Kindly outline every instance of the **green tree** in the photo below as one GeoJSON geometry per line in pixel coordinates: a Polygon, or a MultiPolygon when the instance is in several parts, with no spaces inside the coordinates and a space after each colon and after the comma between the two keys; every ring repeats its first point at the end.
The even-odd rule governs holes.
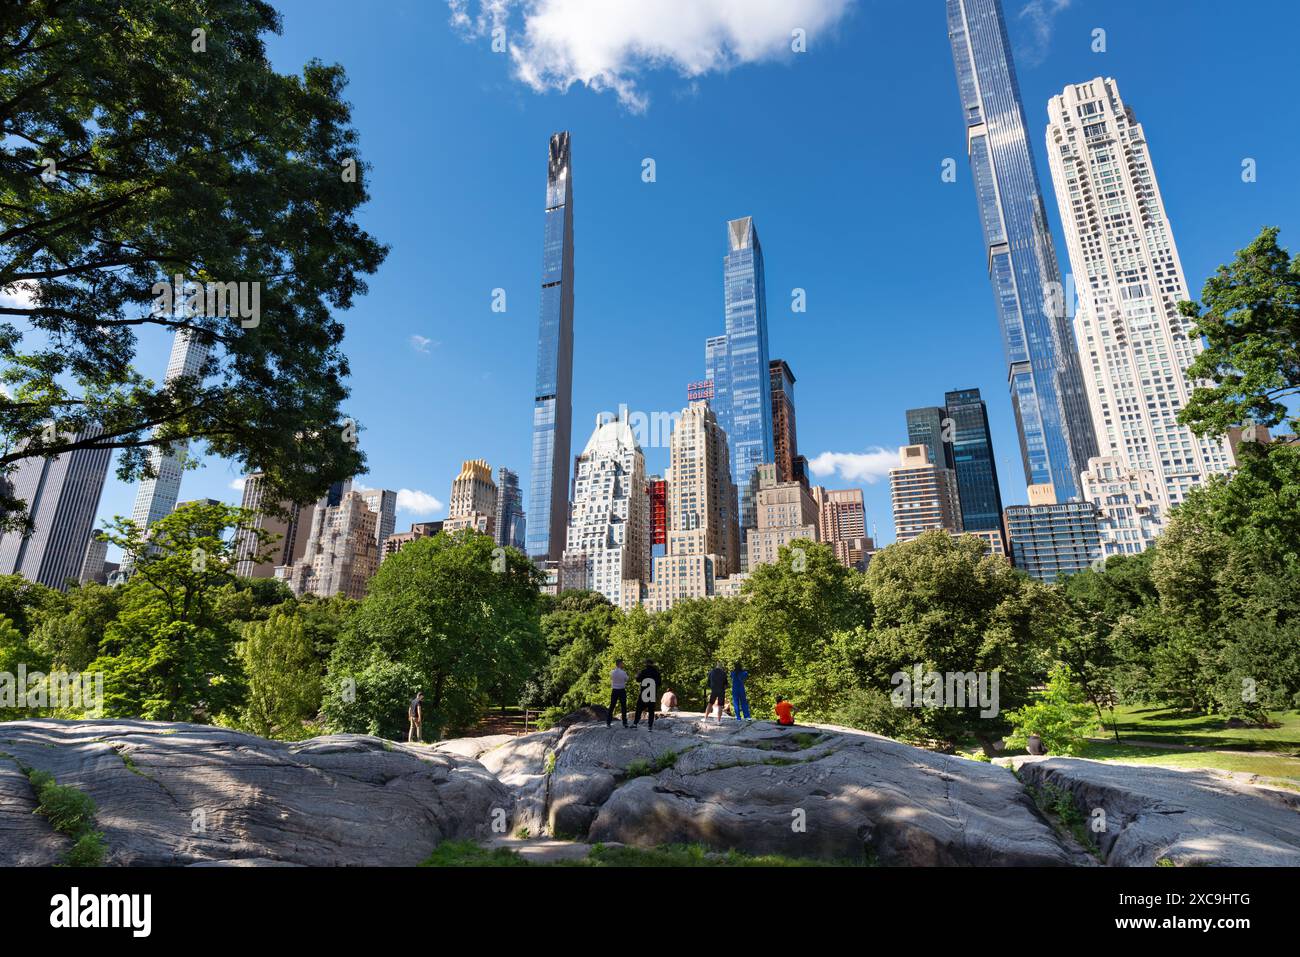
{"type": "Polygon", "coordinates": [[[239,718],[239,726],[261,736],[298,739],[309,735],[303,724],[316,717],[321,705],[323,671],[310,635],[299,616],[291,610],[277,610],[265,621],[253,622],[246,626],[238,651],[247,679],[247,696],[239,718]]]}
{"type": "MultiPolygon", "coordinates": [[[[362,674],[379,658],[405,667],[396,677],[418,676],[414,685],[383,691],[385,701],[404,701],[418,690],[425,690],[425,730],[433,735],[470,726],[490,703],[514,703],[528,677],[535,674],[546,653],[538,621],[540,571],[516,549],[497,550],[491,537],[467,531],[417,540],[384,561],[351,620],[350,627],[334,648],[329,670],[329,695],[344,694],[350,678],[358,696],[363,692],[362,674]]],[[[369,708],[370,702],[350,709],[337,706],[356,703],[332,698],[326,714],[337,730],[359,730],[350,722],[369,708]]],[[[397,716],[404,721],[405,703],[397,716]]]]}
{"type": "Polygon", "coordinates": [[[1193,335],[1203,336],[1207,345],[1187,370],[1188,379],[1213,382],[1196,388],[1185,408],[1179,414],[1179,421],[1201,435],[1222,435],[1237,424],[1254,422],[1268,427],[1289,421],[1293,433],[1300,422],[1288,409],[1300,394],[1300,256],[1293,258],[1277,244],[1278,228],[1270,226],[1204,283],[1202,303],[1180,302],[1180,312],[1195,321],[1193,335]]]}
{"type": "MultiPolygon", "coordinates": [[[[312,501],[336,481],[358,473],[364,460],[340,411],[348,369],[337,312],[348,309],[387,251],[356,224],[356,211],[367,199],[364,164],[343,91],[346,81],[342,68],[311,61],[298,76],[273,71],[263,41],[282,27],[279,13],[262,0],[28,0],[0,5],[0,286],[11,297],[0,309],[0,344],[8,393],[0,401],[0,472],[25,457],[86,448],[115,448],[123,480],[150,473],[149,452],[180,438],[197,439],[213,454],[238,460],[296,502],[312,501]],[[185,330],[210,349],[200,373],[158,384],[136,370],[137,329],[185,330]],[[240,313],[200,298],[198,310],[170,309],[165,296],[184,299],[189,282],[242,298],[240,313]]],[[[22,521],[22,504],[10,496],[3,516],[11,528],[22,521]]]]}
{"type": "Polygon", "coordinates": [[[1007,713],[1007,719],[1014,727],[1013,733],[1007,740],[1007,745],[1014,748],[1026,746],[1028,735],[1039,735],[1048,753],[1070,755],[1079,754],[1089,737],[1100,728],[1082,688],[1074,679],[1070,667],[1061,662],[1051,669],[1045,690],[1033,702],[1007,713]]]}
{"type": "Polygon", "coordinates": [[[25,717],[34,716],[34,712],[26,707],[25,702],[18,700],[18,692],[17,681],[20,665],[29,673],[45,671],[49,663],[37,650],[33,649],[8,617],[0,614],[0,675],[5,675],[8,682],[13,682],[11,693],[5,691],[4,680],[0,678],[0,721],[17,720],[25,717]],[[15,697],[12,703],[6,700],[11,694],[15,697]]]}
{"type": "Polygon", "coordinates": [[[865,685],[887,695],[894,691],[894,675],[911,672],[919,664],[923,673],[953,674],[988,673],[998,672],[999,715],[983,718],[980,707],[912,707],[912,723],[922,737],[948,746],[972,737],[990,751],[995,740],[1008,729],[1005,712],[1028,701],[1031,687],[1048,671],[1052,651],[1060,644],[1062,627],[1069,610],[1054,588],[1040,584],[1014,569],[1001,557],[987,554],[987,545],[974,536],[953,537],[942,531],[931,531],[910,542],[891,545],[875,555],[866,573],[876,614],[868,645],[863,649],[865,685]]]}
{"type": "Polygon", "coordinates": [[[48,614],[57,614],[63,603],[61,593],[44,585],[30,581],[19,574],[0,576],[0,615],[8,618],[21,634],[28,635],[48,614]]]}
{"type": "Polygon", "coordinates": [[[542,604],[552,609],[541,615],[540,626],[548,654],[545,664],[528,683],[520,702],[523,706],[544,711],[543,721],[551,721],[587,703],[604,703],[606,651],[609,647],[611,631],[622,615],[603,595],[589,591],[564,592],[554,600],[547,600],[542,604]]]}
{"type": "Polygon", "coordinates": [[[120,611],[121,590],[97,584],[88,584],[70,589],[59,612],[48,614],[31,633],[32,644],[48,657],[55,666],[68,671],[79,672],[85,670],[91,661],[98,656],[103,635],[120,611]]]}

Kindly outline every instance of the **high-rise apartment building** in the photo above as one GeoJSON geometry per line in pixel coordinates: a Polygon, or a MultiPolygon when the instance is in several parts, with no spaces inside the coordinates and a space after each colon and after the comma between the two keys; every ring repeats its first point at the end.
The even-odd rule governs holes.
{"type": "Polygon", "coordinates": [[[1131,468],[1120,456],[1092,458],[1081,478],[1082,498],[1096,506],[1102,553],[1105,556],[1140,553],[1153,544],[1163,528],[1163,493],[1154,471],[1131,468]]]}
{"type": "Polygon", "coordinates": [[[917,444],[899,448],[900,465],[889,471],[896,540],[900,542],[910,541],[927,531],[938,529],[960,534],[962,528],[955,473],[950,469],[935,465],[931,459],[929,445],[917,444]]]}
{"type": "Polygon", "coordinates": [[[434,522],[413,523],[409,531],[391,534],[385,539],[380,557],[380,563],[400,551],[406,545],[419,538],[435,536],[443,529],[444,521],[432,521],[434,522]]]}
{"type": "Polygon", "coordinates": [[[562,565],[565,589],[583,588],[599,592],[617,606],[621,605],[621,595],[624,581],[647,581],[650,576],[650,506],[645,475],[644,456],[625,417],[612,420],[601,414],[577,465],[572,513],[562,565]]]}
{"type": "Polygon", "coordinates": [[[718,582],[738,578],[740,540],[736,514],[737,492],[732,477],[729,459],[728,439],[708,401],[692,401],[680,415],[670,440],[670,465],[665,478],[667,486],[667,554],[653,558],[652,582],[624,581],[619,605],[625,609],[641,604],[650,610],[666,610],[683,599],[715,595],[718,582]]]}
{"type": "Polygon", "coordinates": [[[740,493],[740,551],[741,571],[747,561],[745,546],[747,529],[756,527],[755,498],[759,487],[753,471],[762,463],[774,461],[774,448],[770,365],[767,328],[764,261],[761,244],[751,216],[727,223],[728,252],[724,259],[724,285],[725,335],[706,340],[706,377],[714,382],[713,404],[720,426],[729,438],[732,479],[740,493]]]}
{"type": "Polygon", "coordinates": [[[819,541],[831,545],[839,562],[847,567],[865,570],[869,556],[874,550],[874,543],[867,534],[864,497],[861,489],[828,490],[819,486],[812,489],[813,500],[817,506],[819,541]]]}
{"type": "Polygon", "coordinates": [[[647,481],[648,494],[650,505],[651,539],[651,546],[667,546],[668,515],[667,482],[661,477],[653,474],[647,481]]]}
{"type": "Polygon", "coordinates": [[[998,540],[991,543],[996,554],[1005,554],[1006,550],[1003,534],[1003,509],[986,406],[977,388],[949,391],[945,396],[945,409],[950,428],[950,446],[957,482],[963,529],[967,532],[994,532],[998,540]]]}
{"type": "Polygon", "coordinates": [[[529,509],[532,518],[527,527],[527,554],[536,559],[558,561],[565,546],[568,515],[569,469],[571,449],[574,277],[571,147],[569,132],[559,132],[551,136],[549,148],[537,362],[533,418],[533,436],[529,509]]]}
{"type": "Polygon", "coordinates": [[[752,571],[757,565],[777,563],[780,550],[796,540],[817,541],[819,536],[819,514],[817,504],[809,488],[796,480],[780,480],[780,472],[777,463],[764,463],[754,472],[759,478],[759,490],[756,497],[757,528],[751,530],[746,545],[748,553],[748,568],[752,571]]]}
{"type": "Polygon", "coordinates": [[[967,146],[984,236],[984,244],[1008,366],[1008,383],[1017,423],[1027,484],[1051,483],[1065,499],[1077,493],[1078,476],[1097,449],[1072,331],[1063,306],[1063,287],[1030,145],[1001,0],[947,0],[948,27],[967,135],[967,146]]]}
{"type": "MultiPolygon", "coordinates": [[[[150,454],[150,463],[154,476],[140,479],[131,519],[142,529],[146,529],[159,519],[172,512],[178,500],[188,442],[175,442],[166,447],[155,447],[150,454]]],[[[181,327],[175,334],[164,381],[164,385],[183,377],[192,378],[200,375],[210,350],[181,327]]],[[[121,570],[124,575],[129,575],[133,569],[129,555],[124,557],[121,570]]]]}
{"type": "Polygon", "coordinates": [[[484,534],[495,535],[497,487],[492,478],[491,468],[484,459],[464,461],[460,472],[453,481],[448,509],[448,516],[443,525],[443,530],[450,533],[469,528],[484,534]]]}
{"type": "Polygon", "coordinates": [[[1005,515],[1006,527],[1015,566],[1039,581],[1053,583],[1063,576],[1087,569],[1101,554],[1101,538],[1096,507],[1090,501],[1059,502],[1051,485],[1036,485],[1028,488],[1029,504],[1007,507],[1005,515]]]}
{"type": "Polygon", "coordinates": [[[248,528],[237,531],[235,546],[235,573],[241,577],[256,578],[272,578],[276,568],[291,566],[300,561],[306,549],[312,510],[311,506],[300,506],[288,501],[282,501],[275,505],[267,498],[268,491],[264,473],[253,473],[244,479],[241,507],[254,514],[248,528]],[[258,561],[258,538],[254,529],[260,529],[268,534],[270,541],[261,548],[266,560],[258,561]]]}
{"type": "MultiPolygon", "coordinates": [[[[80,576],[111,457],[109,448],[74,449],[53,457],[34,456],[19,460],[14,471],[0,480],[7,483],[10,495],[26,503],[31,525],[26,535],[13,530],[0,534],[0,574],[19,574],[29,580],[61,590],[80,576]]],[[[97,426],[76,435],[74,441],[85,441],[100,433],[97,426]]]]}
{"type": "Polygon", "coordinates": [[[293,593],[299,597],[310,593],[324,598],[341,594],[358,600],[364,597],[368,581],[378,568],[379,558],[377,539],[378,514],[370,509],[361,493],[350,490],[343,494],[338,505],[332,506],[322,499],[314,509],[303,558],[286,571],[285,577],[293,593]]]}
{"type": "Polygon", "coordinates": [[[508,468],[500,467],[497,474],[497,493],[495,517],[495,538],[497,545],[504,547],[512,547],[524,552],[526,548],[526,519],[517,474],[508,468]]]}
{"type": "Polygon", "coordinates": [[[384,541],[394,532],[396,523],[396,509],[397,495],[396,491],[380,489],[366,489],[359,491],[367,505],[376,515],[376,542],[378,550],[382,554],[384,541]]]}
{"type": "Polygon", "coordinates": [[[94,530],[91,534],[78,578],[78,582],[82,584],[95,583],[104,584],[107,580],[107,564],[106,560],[108,543],[102,531],[94,530]]]}
{"type": "Polygon", "coordinates": [[[1232,465],[1225,441],[1198,437],[1175,419],[1195,388],[1185,371],[1204,347],[1191,319],[1180,314],[1177,303],[1191,298],[1154,170],[1144,129],[1120,96],[1115,80],[1099,78],[1070,86],[1049,101],[1047,136],[1050,164],[1078,297],[1074,323],[1096,435],[1102,457],[1120,456],[1131,468],[1155,473],[1165,514],[1211,474],[1226,472],[1232,465]]]}

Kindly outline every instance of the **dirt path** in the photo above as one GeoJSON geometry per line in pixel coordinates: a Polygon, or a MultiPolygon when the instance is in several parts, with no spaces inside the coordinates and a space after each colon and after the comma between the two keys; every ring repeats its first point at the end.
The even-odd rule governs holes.
{"type": "Polygon", "coordinates": [[[585,859],[590,853],[592,845],[584,843],[544,838],[530,838],[498,837],[486,843],[488,849],[505,848],[514,852],[531,863],[542,864],[585,859]]]}

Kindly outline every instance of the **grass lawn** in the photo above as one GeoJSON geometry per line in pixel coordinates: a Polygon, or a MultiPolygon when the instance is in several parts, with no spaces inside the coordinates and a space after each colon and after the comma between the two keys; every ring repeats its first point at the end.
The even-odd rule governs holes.
{"type": "Polygon", "coordinates": [[[535,863],[527,861],[508,848],[485,849],[472,841],[448,841],[440,845],[422,865],[432,867],[495,867],[510,866],[541,867],[805,867],[860,866],[847,862],[833,862],[783,857],[775,855],[749,855],[736,851],[716,852],[699,845],[668,845],[654,848],[612,847],[599,844],[593,845],[590,855],[584,860],[535,863]]]}
{"type": "Polygon", "coordinates": [[[1117,744],[1112,742],[1088,742],[1078,757],[1130,764],[1146,764],[1180,768],[1210,768],[1228,771],[1249,773],[1275,779],[1277,784],[1300,790],[1300,758],[1265,752],[1203,751],[1176,751],[1117,744]]]}
{"type": "MultiPolygon", "coordinates": [[[[1278,727],[1227,727],[1227,719],[1220,716],[1204,716],[1158,706],[1134,705],[1115,708],[1115,717],[1121,737],[1178,745],[1205,746],[1230,750],[1251,750],[1274,751],[1300,756],[1300,711],[1270,712],[1270,721],[1278,727]]],[[[1110,732],[1110,715],[1107,711],[1107,736],[1113,738],[1110,732]]]]}

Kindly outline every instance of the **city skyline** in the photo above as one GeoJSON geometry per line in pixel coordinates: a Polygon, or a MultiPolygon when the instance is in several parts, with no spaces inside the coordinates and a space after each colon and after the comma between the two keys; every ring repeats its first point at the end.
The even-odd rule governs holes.
{"type": "MultiPolygon", "coordinates": [[[[944,294],[918,288],[918,278],[891,274],[888,283],[904,289],[911,309],[932,318],[949,349],[931,351],[924,378],[910,370],[905,392],[899,390],[899,376],[889,370],[913,333],[901,315],[891,323],[873,305],[864,299],[848,304],[843,292],[856,286],[847,273],[834,283],[825,271],[808,273],[809,254],[824,256],[840,242],[838,213],[817,202],[802,181],[821,176],[810,156],[815,138],[793,150],[787,139],[771,145],[763,164],[735,160],[735,186],[717,178],[719,171],[709,169],[723,155],[714,148],[701,151],[704,159],[694,161],[662,135],[662,126],[680,120],[683,112],[716,118],[724,108],[723,87],[736,81],[756,85],[765,93],[780,94],[783,87],[799,88],[810,82],[798,70],[847,68],[855,41],[851,22],[846,35],[815,42],[797,70],[787,65],[747,65],[728,78],[705,77],[695,99],[677,100],[671,94],[675,80],[648,87],[654,95],[646,114],[629,114],[611,97],[576,89],[568,98],[503,88],[506,78],[485,50],[450,37],[441,16],[432,16],[420,37],[443,44],[457,68],[468,68],[474,76],[495,68],[498,77],[470,95],[473,101],[496,101],[505,118],[513,105],[525,114],[519,131],[510,130],[507,140],[524,144],[518,151],[505,150],[509,168],[520,167],[499,185],[488,182],[508,166],[493,161],[491,175],[473,177],[481,188],[458,187],[457,192],[472,192],[477,203],[513,202],[514,192],[520,192],[520,255],[513,255],[514,241],[495,227],[473,233],[468,246],[481,251],[481,237],[502,241],[500,251],[481,257],[485,265],[462,282],[441,281],[428,301],[476,303],[475,312],[458,321],[449,319],[387,321],[382,328],[391,329],[382,362],[375,362],[363,347],[353,363],[354,395],[362,424],[361,447],[370,454],[370,472],[359,481],[406,492],[396,526],[403,531],[412,521],[445,517],[445,487],[461,459],[480,456],[524,473],[528,442],[518,424],[519,392],[504,382],[535,362],[528,325],[536,322],[536,228],[528,226],[526,212],[536,207],[536,163],[527,159],[539,153],[534,128],[573,129],[583,149],[584,190],[590,189],[591,233],[585,217],[577,257],[583,268],[577,303],[578,352],[574,364],[586,371],[575,386],[574,413],[580,418],[614,406],[625,396],[632,409],[675,409],[686,382],[698,377],[698,340],[719,330],[721,315],[716,282],[717,227],[729,218],[750,213],[761,223],[769,260],[769,310],[772,314],[772,353],[787,358],[800,377],[800,445],[813,462],[840,466],[841,472],[813,474],[812,480],[828,487],[863,487],[867,497],[868,522],[879,525],[881,545],[891,540],[887,483],[870,454],[881,449],[891,461],[905,438],[899,415],[904,408],[935,401],[944,390],[979,387],[987,401],[1006,505],[1023,501],[1009,402],[1001,379],[999,350],[987,277],[982,275],[978,252],[978,222],[968,175],[961,170],[960,125],[955,115],[950,56],[941,15],[912,16],[911,11],[897,15],[908,38],[923,41],[937,77],[917,80],[915,87],[927,90],[925,110],[916,125],[927,151],[910,150],[907,162],[892,164],[894,183],[887,191],[846,175],[832,177],[848,202],[873,204],[888,203],[882,192],[893,191],[907,196],[934,195],[945,213],[934,223],[934,206],[925,213],[935,233],[952,232],[951,241],[942,242],[937,250],[944,262],[944,294]],[[639,277],[642,282],[625,288],[644,290],[647,279],[655,274],[675,280],[654,286],[656,294],[648,304],[635,301],[645,295],[623,295],[627,311],[610,309],[611,273],[624,279],[639,277]],[[433,434],[419,444],[431,446],[412,455],[409,445],[398,453],[390,435],[412,419],[432,418],[433,434]],[[692,210],[689,219],[681,218],[683,198],[673,191],[692,179],[721,191],[713,205],[692,210]],[[639,135],[621,159],[635,167],[620,171],[611,145],[618,137],[601,129],[600,122],[611,122],[621,130],[647,128],[645,143],[639,135]],[[376,382],[373,370],[388,361],[397,365],[396,381],[418,376],[419,391],[413,393],[406,382],[397,400],[376,382]],[[490,340],[503,365],[497,367],[469,356],[459,325],[490,340]],[[511,295],[508,325],[489,332],[488,293],[499,285],[511,295]],[[681,239],[681,246],[654,253],[637,234],[648,228],[656,238],[666,216],[681,239]],[[611,373],[605,360],[611,349],[627,350],[634,340],[644,360],[634,363],[635,375],[611,373]],[[789,312],[789,291],[796,286],[808,289],[809,313],[804,317],[789,312]],[[852,361],[858,384],[849,394],[831,370],[852,361]],[[657,183],[644,183],[641,178],[641,159],[648,154],[658,158],[657,183]],[[960,174],[953,185],[940,178],[942,160],[956,156],[960,174]],[[487,275],[508,262],[508,272],[532,273],[532,280],[515,282],[511,274],[490,280],[487,275]],[[849,350],[822,355],[818,344],[827,339],[847,345],[849,350]],[[769,197],[756,187],[758,176],[780,189],[769,197]],[[427,354],[406,339],[417,336],[427,338],[427,354]],[[825,232],[827,236],[805,252],[809,237],[825,232]],[[634,394],[628,395],[617,387],[620,379],[628,379],[634,394]],[[793,218],[779,209],[781,203],[801,210],[793,218]],[[614,234],[625,238],[622,248],[607,242],[614,234]],[[449,295],[447,288],[463,285],[474,289],[449,295]],[[777,172],[797,174],[795,179],[771,179],[777,172]],[[797,166],[790,165],[791,152],[805,160],[797,166]],[[383,410],[391,406],[396,414],[387,422],[383,410]],[[669,206],[657,215],[649,215],[666,200],[669,206]],[[512,345],[509,358],[502,354],[504,342],[512,345]],[[938,319],[945,315],[960,316],[960,322],[938,319]],[[509,415],[501,411],[509,404],[517,410],[509,415]],[[472,380],[465,376],[465,367],[474,368],[472,380]],[[494,377],[484,385],[480,371],[494,377]],[[668,353],[686,353],[679,362],[668,353]],[[532,186],[514,188],[515,179],[532,186]],[[791,228],[799,219],[805,221],[803,228],[791,228]],[[654,342],[661,330],[665,344],[654,342]]],[[[1076,48],[1073,67],[1049,61],[1028,70],[1018,62],[1031,143],[1042,133],[1039,121],[1049,92],[1058,93],[1066,83],[1083,82],[1096,74],[1114,75],[1140,109],[1151,134],[1162,187],[1176,229],[1189,284],[1194,294],[1212,267],[1225,260],[1256,231],[1264,214],[1285,224],[1295,201],[1281,195],[1265,174],[1257,184],[1240,183],[1239,158],[1218,157],[1217,188],[1200,194],[1187,187],[1189,174],[1208,175],[1215,158],[1181,152],[1183,132],[1178,115],[1151,79],[1159,63],[1136,70],[1138,80],[1129,80],[1136,57],[1115,40],[1127,32],[1122,20],[1110,24],[1113,52],[1098,58],[1087,49],[1088,16],[1069,10],[1058,19],[1054,55],[1076,48]],[[1217,202],[1221,194],[1233,195],[1236,208],[1211,213],[1200,208],[1203,196],[1217,202]],[[1036,76],[1037,93],[1029,92],[1025,74],[1036,76]],[[1061,39],[1072,28],[1072,46],[1061,39]]],[[[383,132],[364,120],[368,95],[366,63],[357,63],[333,41],[326,44],[326,55],[340,58],[351,74],[364,148],[377,154],[374,209],[382,206],[383,132]]],[[[222,463],[210,462],[207,468],[185,475],[184,497],[214,496],[237,502],[239,494],[226,487],[241,478],[222,463]]],[[[371,333],[367,327],[385,294],[382,290],[405,281],[395,259],[372,284],[373,309],[368,301],[348,316],[349,340],[371,333]]],[[[292,3],[286,5],[286,38],[272,45],[273,57],[293,58],[293,44],[319,41],[321,26],[307,23],[292,3]],[[309,39],[299,40],[295,30],[305,29],[309,39]]],[[[114,514],[128,514],[134,486],[124,496],[115,479],[110,481],[96,524],[114,514]]],[[[647,448],[647,471],[661,472],[667,456],[662,448],[647,448]]],[[[1267,153],[1257,141],[1248,145],[1265,173],[1269,168],[1267,153]]],[[[1009,25],[1014,45],[1019,30],[1022,44],[1029,31],[1014,14],[1009,25]]],[[[888,301],[897,294],[880,285],[887,276],[877,275],[871,287],[888,301]]],[[[467,144],[463,151],[483,161],[485,152],[467,144]]],[[[419,316],[420,310],[385,309],[394,315],[419,316]]],[[[458,219],[460,198],[452,198],[448,210],[458,219]]],[[[525,508],[533,518],[530,489],[525,488],[525,508]]],[[[915,109],[915,88],[902,98],[915,109]]],[[[905,231],[913,228],[897,217],[891,221],[905,231]]],[[[1115,21],[1122,13],[1106,11],[1106,19],[1115,21]]],[[[1066,250],[1058,243],[1057,254],[1064,264],[1066,250]]],[[[439,179],[452,182],[463,178],[450,175],[439,179]]],[[[775,101],[789,103],[789,91],[775,101]]],[[[854,82],[860,93],[869,84],[854,82]]],[[[403,249],[399,239],[394,246],[399,256],[403,249]]],[[[499,223],[496,213],[485,218],[499,223]]]]}

